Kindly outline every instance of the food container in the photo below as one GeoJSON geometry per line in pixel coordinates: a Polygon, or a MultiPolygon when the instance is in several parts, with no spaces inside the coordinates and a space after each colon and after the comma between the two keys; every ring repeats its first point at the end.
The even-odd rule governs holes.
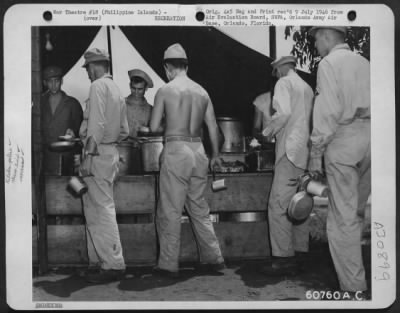
{"type": "Polygon", "coordinates": [[[274,168],[275,160],[275,151],[273,150],[255,150],[251,152],[246,156],[246,163],[250,171],[266,171],[271,170],[274,168]]]}
{"type": "Polygon", "coordinates": [[[217,122],[224,136],[224,142],[220,152],[245,152],[246,148],[244,130],[242,122],[238,119],[233,117],[218,117],[217,122]]]}
{"type": "Polygon", "coordinates": [[[140,138],[141,146],[141,150],[143,169],[144,172],[155,172],[160,170],[160,156],[163,149],[163,137],[158,137],[140,138]]]}

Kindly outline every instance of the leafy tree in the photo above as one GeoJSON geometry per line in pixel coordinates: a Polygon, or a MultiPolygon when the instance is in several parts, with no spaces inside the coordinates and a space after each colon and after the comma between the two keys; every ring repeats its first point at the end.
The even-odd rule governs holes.
{"type": "MultiPolygon", "coordinates": [[[[292,35],[294,42],[293,48],[291,54],[297,58],[298,64],[302,67],[307,65],[311,74],[315,74],[317,70],[318,64],[321,59],[315,47],[315,39],[308,33],[312,26],[302,26],[298,27],[292,26],[287,26],[285,29],[285,40],[292,35]]],[[[352,50],[370,60],[370,27],[349,27],[346,39],[346,42],[352,50]]]]}

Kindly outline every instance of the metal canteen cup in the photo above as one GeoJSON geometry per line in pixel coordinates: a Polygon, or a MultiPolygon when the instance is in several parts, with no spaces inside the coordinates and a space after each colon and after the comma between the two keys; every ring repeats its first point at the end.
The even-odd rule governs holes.
{"type": "Polygon", "coordinates": [[[289,206],[287,212],[290,218],[294,219],[295,220],[305,220],[310,214],[313,208],[313,200],[312,196],[305,191],[300,191],[293,196],[289,204],[289,206]]]}
{"type": "Polygon", "coordinates": [[[69,179],[68,183],[68,187],[69,187],[79,196],[81,196],[88,191],[88,187],[82,178],[78,176],[73,176],[69,179]]]}
{"type": "Polygon", "coordinates": [[[221,179],[217,180],[215,178],[215,171],[213,171],[213,181],[211,187],[212,191],[214,192],[223,191],[221,190],[226,190],[227,188],[225,184],[225,179],[221,179]]]}
{"type": "Polygon", "coordinates": [[[321,197],[327,197],[328,195],[328,187],[325,185],[317,181],[311,180],[310,180],[307,185],[306,187],[306,191],[310,194],[321,197]]]}

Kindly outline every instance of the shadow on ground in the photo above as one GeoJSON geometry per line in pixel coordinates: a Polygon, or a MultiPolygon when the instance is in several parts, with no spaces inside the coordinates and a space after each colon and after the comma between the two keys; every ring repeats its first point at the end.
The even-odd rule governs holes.
{"type": "MultiPolygon", "coordinates": [[[[271,259],[242,262],[238,264],[232,263],[230,267],[239,266],[235,273],[240,276],[245,285],[252,288],[262,288],[269,285],[274,285],[286,280],[296,281],[300,285],[312,290],[339,290],[339,285],[334,267],[327,244],[323,245],[319,245],[311,249],[306,259],[301,262],[301,269],[298,273],[291,275],[277,276],[262,274],[261,268],[271,263],[271,259]]],[[[370,246],[363,246],[363,257],[368,287],[370,290],[371,284],[371,259],[370,246]]]]}
{"type": "Polygon", "coordinates": [[[33,286],[41,288],[48,293],[59,297],[66,298],[70,297],[72,293],[78,291],[87,287],[95,285],[87,282],[81,277],[76,273],[74,274],[62,279],[54,281],[42,281],[34,283],[33,286]]]}
{"type": "MultiPolygon", "coordinates": [[[[152,268],[148,267],[143,267],[139,268],[131,268],[127,269],[125,276],[120,282],[118,286],[119,289],[125,291],[144,291],[157,288],[161,288],[171,286],[188,280],[194,277],[205,276],[221,276],[225,274],[219,272],[213,273],[198,272],[193,268],[184,268],[180,270],[180,276],[177,278],[172,278],[155,275],[152,272],[152,268]]],[[[50,280],[36,282],[32,285],[36,288],[41,288],[49,294],[67,299],[71,294],[87,287],[105,285],[109,283],[95,284],[86,282],[79,270],[69,269],[59,269],[49,273],[65,275],[69,275],[68,277],[54,281],[50,280]]]]}
{"type": "Polygon", "coordinates": [[[205,276],[221,276],[225,274],[217,272],[215,273],[206,273],[197,271],[193,268],[186,267],[188,268],[181,268],[179,277],[177,278],[162,277],[152,274],[151,268],[129,269],[127,273],[126,278],[121,281],[118,287],[120,290],[129,291],[144,291],[157,288],[161,288],[171,286],[188,280],[194,277],[205,276]]]}

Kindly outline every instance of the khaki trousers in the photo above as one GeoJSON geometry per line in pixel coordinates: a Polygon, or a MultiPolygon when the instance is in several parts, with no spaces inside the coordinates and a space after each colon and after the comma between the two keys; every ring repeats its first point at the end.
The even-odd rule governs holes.
{"type": "Polygon", "coordinates": [[[308,252],[309,236],[309,219],[300,223],[293,223],[288,218],[287,211],[290,201],[297,191],[297,186],[289,186],[288,184],[293,183],[289,179],[295,179],[305,171],[296,167],[289,160],[285,154],[275,165],[275,171],[269,198],[268,209],[269,229],[272,253],[273,256],[282,257],[290,257],[295,255],[295,251],[304,252],[308,252]]]}
{"type": "Polygon", "coordinates": [[[88,192],[83,195],[84,211],[86,222],[87,245],[89,261],[89,266],[99,265],[104,269],[125,269],[125,265],[116,217],[115,205],[113,195],[113,182],[118,170],[118,164],[119,154],[117,149],[112,145],[99,145],[98,148],[100,156],[93,156],[92,167],[93,176],[85,177],[84,180],[88,186],[88,192]]]}
{"type": "Polygon", "coordinates": [[[204,191],[207,184],[208,163],[209,162],[201,142],[191,142],[175,141],[166,143],[161,158],[160,183],[160,203],[156,217],[156,223],[160,246],[160,253],[158,263],[159,268],[171,271],[178,271],[179,267],[178,263],[180,251],[181,219],[183,208],[186,207],[198,247],[200,262],[211,263],[219,263],[224,261],[214,230],[209,214],[209,207],[204,197],[204,191]]]}
{"type": "Polygon", "coordinates": [[[339,127],[333,139],[328,146],[324,156],[328,185],[330,190],[327,223],[327,231],[330,250],[338,277],[341,289],[345,291],[363,291],[367,289],[365,274],[362,258],[361,244],[362,226],[364,211],[371,189],[370,120],[357,120],[349,125],[339,127]]]}

